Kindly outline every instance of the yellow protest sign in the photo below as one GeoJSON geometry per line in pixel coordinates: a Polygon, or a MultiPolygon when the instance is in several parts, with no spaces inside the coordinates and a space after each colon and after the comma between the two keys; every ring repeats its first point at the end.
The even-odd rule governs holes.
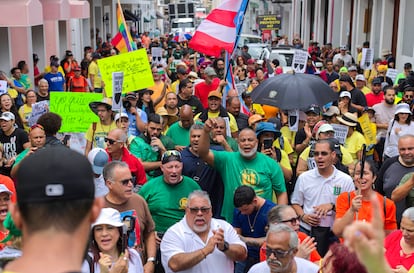
{"type": "Polygon", "coordinates": [[[66,92],[50,92],[50,111],[60,115],[62,118],[62,124],[60,132],[86,132],[91,123],[99,121],[98,116],[93,113],[89,107],[89,103],[95,101],[102,101],[102,94],[96,93],[88,93],[66,92]]]}
{"type": "Polygon", "coordinates": [[[376,144],[376,128],[375,124],[372,123],[369,118],[368,113],[365,113],[360,117],[358,119],[359,122],[364,135],[367,143],[367,145],[376,144]]]}
{"type": "Polygon", "coordinates": [[[101,59],[98,60],[98,65],[101,76],[105,84],[105,90],[107,97],[112,97],[112,72],[123,72],[124,74],[122,93],[125,93],[145,88],[154,85],[151,68],[148,59],[147,54],[145,49],[142,49],[101,59]]]}

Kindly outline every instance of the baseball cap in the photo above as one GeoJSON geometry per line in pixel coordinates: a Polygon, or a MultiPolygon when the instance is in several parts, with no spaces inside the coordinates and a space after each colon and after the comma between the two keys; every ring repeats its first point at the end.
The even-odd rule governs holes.
{"type": "Polygon", "coordinates": [[[51,146],[39,150],[22,160],[17,174],[16,193],[18,197],[18,204],[23,203],[47,203],[53,201],[93,200],[95,197],[94,177],[92,168],[90,163],[85,156],[80,153],[63,146],[51,146]]]}
{"type": "Polygon", "coordinates": [[[254,64],[255,62],[255,60],[253,59],[249,59],[248,61],[247,59],[247,64],[254,64]]]}
{"type": "Polygon", "coordinates": [[[181,67],[177,69],[177,74],[186,75],[187,75],[187,70],[184,68],[181,67]]]}
{"type": "Polygon", "coordinates": [[[0,184],[0,193],[6,192],[7,193],[10,195],[11,195],[14,193],[8,189],[6,185],[2,184],[0,184]]]}
{"type": "Polygon", "coordinates": [[[213,91],[208,94],[208,98],[212,97],[216,97],[220,99],[222,99],[222,93],[221,95],[220,91],[216,90],[214,91],[213,91]]]}
{"type": "Polygon", "coordinates": [[[347,91],[342,91],[339,96],[340,98],[347,97],[351,99],[351,93],[347,91]]]}
{"type": "Polygon", "coordinates": [[[249,126],[251,126],[256,123],[260,121],[264,121],[265,120],[264,117],[259,114],[255,114],[253,115],[248,118],[248,122],[249,126]]]}
{"type": "Polygon", "coordinates": [[[177,161],[182,162],[182,158],[180,152],[176,150],[169,150],[165,152],[164,152],[161,158],[161,163],[164,164],[165,164],[172,161],[177,161]]]}
{"type": "Polygon", "coordinates": [[[15,115],[13,113],[9,112],[3,112],[0,117],[1,121],[2,120],[8,121],[15,120],[15,115]]]}
{"type": "Polygon", "coordinates": [[[92,54],[92,59],[101,59],[102,57],[100,53],[95,52],[95,53],[92,54]]]}
{"type": "Polygon", "coordinates": [[[305,112],[307,114],[311,112],[315,114],[320,115],[321,111],[321,108],[319,106],[315,105],[311,105],[305,112]]]}
{"type": "Polygon", "coordinates": [[[77,65],[74,69],[74,71],[81,71],[81,68],[78,66],[77,65]]]}
{"type": "Polygon", "coordinates": [[[108,162],[109,158],[108,154],[107,153],[104,149],[100,148],[93,148],[88,154],[88,159],[92,166],[93,172],[96,174],[102,174],[103,169],[106,163],[108,162]]]}
{"type": "Polygon", "coordinates": [[[365,77],[363,76],[365,75],[359,74],[356,76],[356,81],[366,81],[365,77]]]}
{"type": "Polygon", "coordinates": [[[206,67],[204,71],[204,73],[208,76],[215,76],[217,75],[214,69],[215,68],[210,67],[206,67]]]}
{"type": "Polygon", "coordinates": [[[199,78],[196,72],[192,71],[188,74],[188,77],[192,77],[196,79],[198,79],[199,78]]]}
{"type": "Polygon", "coordinates": [[[348,71],[357,71],[357,67],[355,66],[350,66],[348,69],[348,71]]]}
{"type": "Polygon", "coordinates": [[[108,225],[112,226],[119,227],[123,226],[123,222],[121,220],[121,216],[118,210],[111,208],[103,208],[101,211],[99,216],[96,221],[92,224],[91,228],[93,228],[96,226],[105,224],[108,225]]]}
{"type": "Polygon", "coordinates": [[[341,77],[340,75],[339,81],[346,82],[350,83],[353,87],[354,85],[354,84],[351,77],[348,75],[342,75],[341,77]]]}
{"type": "Polygon", "coordinates": [[[340,48],[340,50],[347,50],[347,46],[345,45],[341,45],[340,48]]]}
{"type": "Polygon", "coordinates": [[[120,112],[122,113],[117,113],[115,116],[114,120],[115,122],[119,120],[120,118],[124,117],[128,119],[129,119],[128,114],[124,112],[120,112]]]}
{"type": "Polygon", "coordinates": [[[372,85],[379,85],[383,82],[382,81],[381,79],[377,77],[378,78],[374,78],[372,81],[372,85]]]}
{"type": "Polygon", "coordinates": [[[331,106],[324,114],[323,112],[323,116],[333,117],[331,116],[335,115],[340,115],[340,113],[339,108],[335,106],[331,106]]]}
{"type": "Polygon", "coordinates": [[[320,126],[317,132],[317,136],[318,135],[321,133],[330,132],[334,132],[334,127],[333,129],[332,125],[328,124],[324,124],[320,126]]]}

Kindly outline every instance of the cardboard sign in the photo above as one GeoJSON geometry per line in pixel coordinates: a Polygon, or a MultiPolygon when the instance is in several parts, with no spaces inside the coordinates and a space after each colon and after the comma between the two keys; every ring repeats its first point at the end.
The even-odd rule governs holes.
{"type": "Polygon", "coordinates": [[[299,131],[298,130],[299,122],[299,110],[297,109],[295,110],[289,110],[288,113],[288,124],[290,131],[295,132],[299,131]]]}
{"type": "Polygon", "coordinates": [[[374,52],[373,48],[363,48],[362,51],[362,56],[360,64],[360,67],[363,69],[372,69],[374,52]]]}
{"type": "Polygon", "coordinates": [[[47,113],[49,110],[49,101],[47,100],[43,101],[41,101],[36,103],[32,105],[32,111],[30,116],[28,120],[28,124],[30,127],[37,123],[38,118],[45,113],[47,113]]]}
{"type": "Polygon", "coordinates": [[[358,118],[358,120],[360,124],[362,130],[367,143],[365,144],[370,145],[375,145],[377,141],[376,140],[376,129],[374,132],[373,128],[374,129],[377,127],[370,125],[372,124],[369,118],[368,113],[364,113],[361,117],[358,118]]]}
{"type": "Polygon", "coordinates": [[[123,72],[124,74],[122,93],[126,93],[146,88],[154,85],[152,73],[148,59],[148,57],[145,49],[141,49],[130,52],[109,57],[98,60],[98,65],[104,82],[107,97],[112,97],[112,72],[123,72]]]}
{"type": "Polygon", "coordinates": [[[396,83],[395,82],[396,78],[398,74],[398,70],[396,69],[388,68],[387,71],[386,76],[390,77],[392,79],[393,83],[398,84],[396,83]]]}
{"type": "Polygon", "coordinates": [[[123,72],[113,72],[112,81],[113,89],[112,108],[113,111],[121,111],[122,105],[122,98],[121,100],[122,93],[122,89],[124,76],[123,72]]]}
{"type": "Polygon", "coordinates": [[[336,124],[331,124],[334,129],[335,133],[335,136],[334,136],[339,142],[339,143],[343,145],[344,144],[347,137],[348,130],[348,126],[344,125],[336,124]]]}
{"type": "Polygon", "coordinates": [[[62,124],[60,132],[86,132],[92,122],[97,122],[99,119],[97,115],[95,115],[89,107],[90,102],[98,101],[102,101],[102,94],[96,93],[89,93],[67,92],[50,92],[50,111],[60,115],[62,118],[62,124]]]}
{"type": "Polygon", "coordinates": [[[304,73],[306,69],[306,66],[308,57],[308,53],[307,51],[299,50],[295,50],[292,63],[292,69],[297,73],[304,73]]]}
{"type": "Polygon", "coordinates": [[[8,92],[7,81],[3,80],[0,80],[0,95],[4,94],[8,92]]]}

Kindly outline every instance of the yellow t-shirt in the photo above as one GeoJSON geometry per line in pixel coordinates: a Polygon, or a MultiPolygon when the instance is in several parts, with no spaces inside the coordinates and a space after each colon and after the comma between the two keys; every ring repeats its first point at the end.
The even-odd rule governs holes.
{"type": "Polygon", "coordinates": [[[89,64],[88,71],[88,77],[89,79],[91,74],[92,75],[94,76],[93,83],[90,84],[92,84],[94,88],[102,88],[102,81],[101,76],[100,74],[98,64],[93,61],[89,64]]]}
{"type": "Polygon", "coordinates": [[[261,105],[259,104],[254,104],[256,103],[252,104],[251,109],[250,108],[251,112],[253,110],[255,114],[258,114],[264,116],[265,114],[265,113],[261,105]]]}
{"type": "Polygon", "coordinates": [[[30,107],[26,104],[24,104],[24,105],[20,107],[18,112],[23,122],[24,127],[25,131],[29,132],[28,120],[30,116],[32,111],[32,107],[30,105],[30,107]]]}
{"type": "Polygon", "coordinates": [[[354,131],[350,137],[346,138],[344,146],[345,146],[351,155],[355,163],[357,160],[357,152],[361,150],[363,144],[366,144],[365,137],[360,133],[356,131],[354,131]]]}
{"type": "MultiPolygon", "coordinates": [[[[154,92],[151,96],[152,101],[155,101],[162,93],[162,91],[164,88],[165,83],[161,81],[161,82],[153,84],[155,85],[147,88],[152,91],[154,92]]],[[[165,104],[165,95],[160,102],[155,106],[155,110],[157,110],[159,108],[164,106],[165,104]]],[[[166,93],[171,92],[171,88],[167,85],[166,89],[166,93]]]]}
{"type": "MultiPolygon", "coordinates": [[[[286,138],[282,133],[283,142],[284,148],[283,146],[283,151],[288,155],[294,152],[294,151],[290,143],[288,138],[286,138]]],[[[276,139],[273,143],[274,146],[280,149],[280,140],[278,139],[276,139]]]]}
{"type": "Polygon", "coordinates": [[[93,148],[97,147],[102,148],[106,148],[106,144],[104,138],[107,137],[108,133],[112,130],[117,128],[117,127],[114,121],[109,125],[104,125],[99,122],[96,123],[96,129],[94,133],[93,130],[93,124],[91,124],[87,131],[85,135],[85,139],[88,141],[92,142],[92,146],[93,148]]]}
{"type": "MultiPolygon", "coordinates": [[[[238,132],[238,128],[236,120],[232,114],[231,113],[227,113],[229,117],[229,124],[231,133],[238,132]]],[[[215,118],[219,117],[219,112],[216,113],[208,112],[208,118],[215,118]]],[[[198,113],[194,118],[194,121],[201,121],[199,118],[199,117],[201,114],[202,113],[198,113]]]]}

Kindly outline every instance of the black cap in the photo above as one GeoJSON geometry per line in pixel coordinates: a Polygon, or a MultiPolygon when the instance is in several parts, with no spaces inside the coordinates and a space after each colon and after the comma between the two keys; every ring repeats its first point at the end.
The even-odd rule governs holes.
{"type": "Polygon", "coordinates": [[[342,75],[341,77],[340,75],[339,81],[346,82],[350,83],[354,88],[355,86],[352,79],[349,75],[342,75]]]}
{"type": "Polygon", "coordinates": [[[317,105],[312,105],[307,109],[306,109],[305,113],[307,114],[309,113],[313,113],[319,115],[321,114],[321,108],[317,105]]]}
{"type": "Polygon", "coordinates": [[[376,85],[377,83],[379,85],[384,81],[380,80],[382,79],[377,77],[372,80],[372,85],[376,85]]]}
{"type": "Polygon", "coordinates": [[[63,146],[50,146],[52,147],[43,148],[37,151],[33,154],[27,157],[20,163],[20,167],[17,173],[17,177],[16,190],[18,198],[18,203],[46,203],[52,201],[89,200],[93,200],[95,197],[94,177],[91,165],[86,157],[80,153],[63,146]]]}

